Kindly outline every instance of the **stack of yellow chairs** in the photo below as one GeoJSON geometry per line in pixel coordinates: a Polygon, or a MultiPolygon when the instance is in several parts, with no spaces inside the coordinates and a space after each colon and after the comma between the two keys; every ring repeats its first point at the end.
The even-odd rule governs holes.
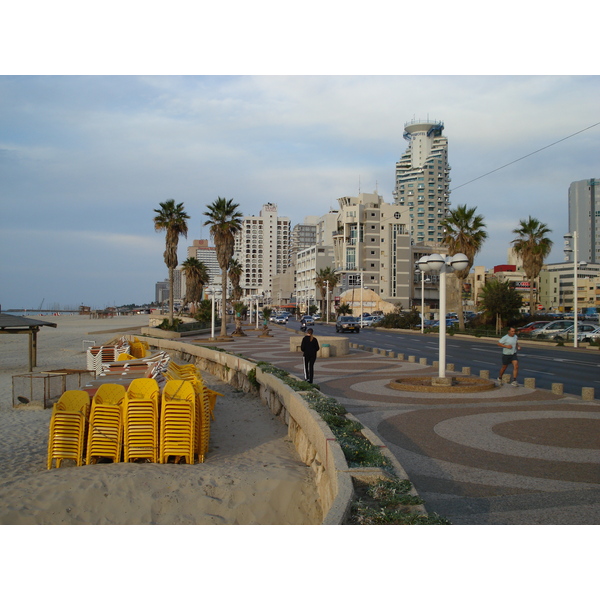
{"type": "Polygon", "coordinates": [[[99,457],[111,458],[115,463],[120,461],[122,449],[123,425],[123,404],[126,398],[126,390],[123,385],[106,383],[100,386],[93,396],[90,416],[86,460],[88,465],[96,463],[99,457]]]}
{"type": "Polygon", "coordinates": [[[59,468],[62,460],[67,459],[75,460],[77,467],[82,465],[88,411],[90,401],[88,393],[82,390],[70,390],[64,392],[53,408],[49,429],[47,468],[51,470],[53,461],[56,460],[56,468],[59,468]]]}
{"type": "Polygon", "coordinates": [[[130,353],[136,358],[143,358],[146,356],[149,346],[147,342],[143,342],[134,337],[134,341],[130,343],[130,353]]]}
{"type": "MultiPolygon", "coordinates": [[[[203,381],[202,376],[196,365],[190,364],[179,365],[170,360],[168,365],[166,374],[167,380],[176,380],[180,379],[192,381],[198,380],[202,382],[203,381]]],[[[210,407],[210,416],[212,420],[215,420],[214,411],[215,411],[216,401],[218,396],[223,396],[223,394],[210,389],[206,388],[210,407]]]]}
{"type": "Polygon", "coordinates": [[[169,457],[174,455],[176,464],[184,457],[187,464],[194,464],[195,442],[195,391],[191,382],[184,380],[171,380],[166,382],[162,392],[160,426],[160,442],[159,463],[167,463],[169,457]]]}
{"type": "Polygon", "coordinates": [[[139,378],[132,381],[128,387],[124,407],[124,433],[123,437],[124,453],[124,462],[130,462],[136,459],[147,459],[153,462],[158,462],[158,417],[160,390],[156,380],[147,378],[139,378]]]}
{"type": "Polygon", "coordinates": [[[208,452],[210,437],[210,406],[208,394],[209,390],[199,378],[192,382],[196,396],[195,399],[195,453],[198,457],[199,462],[203,463],[205,456],[208,452]]]}

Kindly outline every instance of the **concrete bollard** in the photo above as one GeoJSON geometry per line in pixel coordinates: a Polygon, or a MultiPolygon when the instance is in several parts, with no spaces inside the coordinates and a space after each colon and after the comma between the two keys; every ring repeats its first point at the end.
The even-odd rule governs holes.
{"type": "Polygon", "coordinates": [[[511,383],[510,382],[510,375],[508,374],[504,374],[502,377],[502,383],[507,384],[511,383]]]}
{"type": "Polygon", "coordinates": [[[488,370],[480,370],[479,375],[480,378],[485,379],[489,379],[490,377],[490,371],[488,370]]]}
{"type": "Polygon", "coordinates": [[[455,369],[455,365],[452,363],[447,363],[446,368],[447,371],[454,371],[455,369]]]}
{"type": "Polygon", "coordinates": [[[582,400],[589,401],[593,401],[594,399],[594,388],[592,387],[582,387],[582,400]]]}
{"type": "Polygon", "coordinates": [[[419,364],[423,365],[427,365],[427,358],[420,358],[419,360],[419,364]]]}
{"type": "Polygon", "coordinates": [[[524,387],[527,388],[531,389],[535,389],[535,378],[524,378],[524,387]]]}
{"type": "Polygon", "coordinates": [[[409,355],[408,358],[408,362],[415,363],[416,361],[416,356],[412,355],[409,355]]]}
{"type": "Polygon", "coordinates": [[[462,374],[465,375],[471,375],[471,367],[463,367],[462,370],[462,374]]]}
{"type": "Polygon", "coordinates": [[[552,393],[559,395],[562,395],[564,392],[564,387],[563,383],[552,383],[552,393]]]}
{"type": "Polygon", "coordinates": [[[393,358],[395,358],[395,352],[393,351],[388,351],[388,357],[393,358]]]}
{"type": "Polygon", "coordinates": [[[432,365],[434,369],[439,369],[439,361],[433,361],[432,365]]]}
{"type": "Polygon", "coordinates": [[[402,361],[406,360],[405,359],[405,355],[402,353],[398,353],[397,356],[398,359],[402,361]]]}

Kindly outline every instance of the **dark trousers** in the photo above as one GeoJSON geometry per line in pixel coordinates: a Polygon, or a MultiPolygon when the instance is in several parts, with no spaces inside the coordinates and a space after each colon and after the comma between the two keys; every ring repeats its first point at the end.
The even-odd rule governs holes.
{"type": "Polygon", "coordinates": [[[304,355],[304,376],[306,381],[313,383],[314,371],[314,364],[317,356],[308,356],[304,355]]]}

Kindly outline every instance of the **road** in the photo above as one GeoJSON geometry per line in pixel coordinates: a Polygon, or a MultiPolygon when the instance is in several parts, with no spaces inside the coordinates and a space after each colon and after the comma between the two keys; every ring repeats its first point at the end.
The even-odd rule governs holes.
{"type": "MultiPolygon", "coordinates": [[[[594,387],[594,397],[598,399],[600,392],[600,350],[575,349],[568,346],[562,347],[521,340],[522,349],[519,353],[519,381],[523,384],[523,378],[535,378],[536,388],[551,389],[553,383],[563,383],[565,393],[581,396],[582,387],[594,387]]],[[[425,358],[431,363],[439,358],[439,339],[437,334],[408,333],[368,327],[363,329],[359,334],[339,334],[348,336],[352,342],[425,358]]],[[[448,335],[446,341],[446,349],[447,363],[453,363],[459,372],[465,366],[471,367],[473,375],[478,374],[479,370],[490,370],[490,377],[496,377],[501,363],[501,350],[494,340],[448,335]]],[[[315,335],[331,335],[334,330],[333,325],[317,322],[314,327],[315,335]]],[[[286,326],[299,330],[299,322],[290,320],[286,326]]]]}

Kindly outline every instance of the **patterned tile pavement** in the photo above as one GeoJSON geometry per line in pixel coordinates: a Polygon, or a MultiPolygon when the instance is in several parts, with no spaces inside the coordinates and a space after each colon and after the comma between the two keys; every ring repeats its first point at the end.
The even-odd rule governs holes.
{"type": "MultiPolygon", "coordinates": [[[[315,381],[323,392],[335,398],[381,438],[403,465],[429,510],[449,518],[455,524],[600,524],[600,401],[583,401],[577,396],[554,394],[550,391],[505,385],[485,392],[458,394],[421,393],[393,390],[386,384],[404,374],[437,374],[432,367],[352,349],[349,355],[316,360],[315,381]]],[[[262,338],[253,330],[229,343],[215,344],[258,361],[270,362],[300,377],[303,373],[301,354],[289,351],[291,331],[279,326],[271,326],[272,337],[262,338]]],[[[205,339],[196,339],[197,343],[207,343],[205,339]]]]}

